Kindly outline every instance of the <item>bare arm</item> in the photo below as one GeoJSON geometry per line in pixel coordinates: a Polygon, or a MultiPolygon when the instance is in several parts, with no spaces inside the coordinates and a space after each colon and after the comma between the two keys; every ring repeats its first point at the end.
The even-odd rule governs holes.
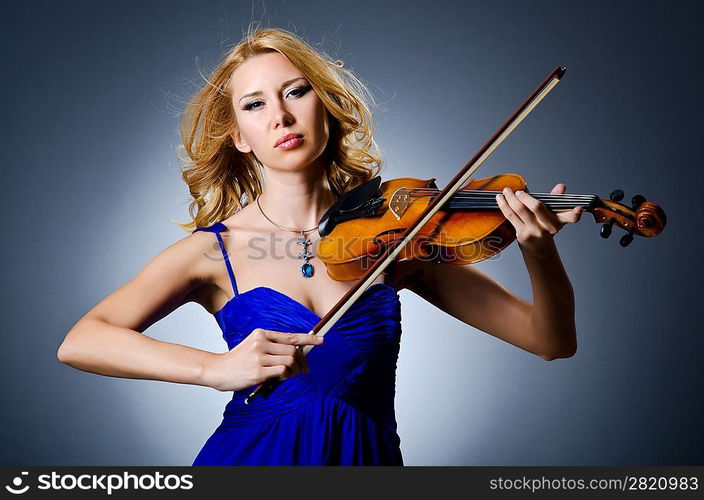
{"type": "Polygon", "coordinates": [[[572,290],[556,252],[551,260],[538,261],[525,257],[533,288],[534,305],[512,293],[500,283],[472,265],[462,266],[424,262],[416,264],[412,279],[408,280],[407,288],[442,310],[465,323],[544,359],[549,360],[573,355],[576,347],[572,290]]]}
{"type": "MultiPolygon", "coordinates": [[[[514,193],[508,190],[497,198],[502,212],[516,228],[518,241],[531,281],[533,296],[533,304],[516,296],[495,280],[471,265],[461,266],[420,262],[413,265],[413,273],[406,272],[408,288],[446,312],[472,326],[547,360],[570,357],[576,352],[577,344],[574,316],[575,312],[573,289],[562,264],[553,237],[564,224],[579,220],[581,208],[554,215],[540,202],[526,193],[514,193]]],[[[567,187],[563,184],[557,184],[551,193],[563,193],[567,187]]]]}
{"type": "Polygon", "coordinates": [[[73,326],[58,349],[57,356],[60,361],[81,370],[116,377],[147,379],[208,386],[204,371],[205,367],[217,354],[178,344],[156,340],[141,333],[151,325],[191,299],[193,293],[205,279],[203,254],[211,243],[207,234],[196,232],[169,246],[151,260],[133,279],[99,303],[73,326]]]}
{"type": "Polygon", "coordinates": [[[217,354],[184,345],[157,340],[131,329],[117,326],[102,320],[91,318],[85,318],[71,330],[59,349],[57,354],[59,361],[81,370],[108,376],[117,377],[156,380],[196,385],[209,386],[204,376],[205,365],[217,354]]]}
{"type": "Polygon", "coordinates": [[[175,243],[153,258],[136,277],[101,302],[76,323],[66,336],[57,353],[59,361],[81,370],[115,377],[147,379],[206,386],[221,391],[233,391],[252,386],[273,377],[288,378],[308,370],[306,359],[296,347],[309,344],[320,345],[324,339],[305,333],[285,333],[257,328],[234,348],[224,353],[214,353],[178,344],[155,340],[141,333],[152,324],[195,297],[201,285],[213,283],[207,267],[206,252],[212,249],[212,235],[197,232],[175,243]]]}

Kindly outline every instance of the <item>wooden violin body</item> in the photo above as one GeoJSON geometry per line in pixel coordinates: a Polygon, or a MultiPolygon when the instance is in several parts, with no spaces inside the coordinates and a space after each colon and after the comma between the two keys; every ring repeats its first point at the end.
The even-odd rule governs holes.
{"type": "MultiPolygon", "coordinates": [[[[338,281],[358,280],[395,239],[399,238],[427,207],[439,191],[433,178],[427,180],[403,177],[382,182],[378,176],[344,195],[321,218],[319,229],[321,237],[316,253],[325,264],[329,276],[338,281]]],[[[509,173],[477,180],[470,179],[466,186],[459,189],[442,209],[436,212],[397,256],[396,260],[421,259],[458,265],[470,264],[492,257],[510,245],[516,238],[514,227],[503,215],[494,197],[505,187],[528,192],[525,180],[518,174],[509,173]]],[[[627,230],[622,246],[626,246],[635,234],[642,236],[655,236],[661,232],[666,222],[665,214],[659,206],[636,195],[632,209],[613,200],[619,196],[615,190],[611,200],[602,200],[594,195],[530,193],[552,211],[570,210],[579,205],[592,213],[596,222],[603,222],[602,236],[607,237],[614,224],[627,230]]]]}

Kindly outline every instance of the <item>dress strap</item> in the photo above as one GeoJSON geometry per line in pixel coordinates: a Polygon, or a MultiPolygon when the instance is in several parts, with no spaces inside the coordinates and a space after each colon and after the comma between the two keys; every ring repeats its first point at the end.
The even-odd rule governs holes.
{"type": "Polygon", "coordinates": [[[232,267],[221,236],[220,232],[224,230],[227,231],[227,227],[219,222],[210,226],[194,229],[193,234],[197,231],[205,231],[214,233],[218,240],[219,245],[225,261],[235,297],[239,295],[232,267]]]}

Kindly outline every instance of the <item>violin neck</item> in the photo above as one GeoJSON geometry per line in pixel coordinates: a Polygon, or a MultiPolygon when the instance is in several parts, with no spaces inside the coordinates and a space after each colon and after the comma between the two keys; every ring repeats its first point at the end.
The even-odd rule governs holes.
{"type": "MultiPolygon", "coordinates": [[[[444,209],[471,210],[500,210],[496,199],[496,195],[502,191],[473,190],[465,190],[454,194],[445,204],[444,209]]],[[[533,197],[540,201],[550,210],[554,212],[570,210],[575,207],[580,206],[587,211],[598,205],[599,197],[595,195],[536,193],[528,193],[533,197]]],[[[437,193],[431,197],[437,196],[437,193]]]]}

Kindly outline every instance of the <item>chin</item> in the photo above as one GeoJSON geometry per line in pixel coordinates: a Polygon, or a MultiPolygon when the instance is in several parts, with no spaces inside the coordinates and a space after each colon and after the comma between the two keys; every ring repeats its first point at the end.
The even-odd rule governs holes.
{"type": "Polygon", "coordinates": [[[313,163],[317,160],[317,158],[301,157],[300,156],[296,158],[291,158],[287,161],[280,162],[278,165],[279,170],[293,171],[297,171],[304,170],[310,168],[313,163]]]}
{"type": "Polygon", "coordinates": [[[267,168],[277,171],[288,172],[294,172],[306,170],[310,166],[310,162],[293,161],[289,162],[284,162],[272,165],[267,168]]]}

